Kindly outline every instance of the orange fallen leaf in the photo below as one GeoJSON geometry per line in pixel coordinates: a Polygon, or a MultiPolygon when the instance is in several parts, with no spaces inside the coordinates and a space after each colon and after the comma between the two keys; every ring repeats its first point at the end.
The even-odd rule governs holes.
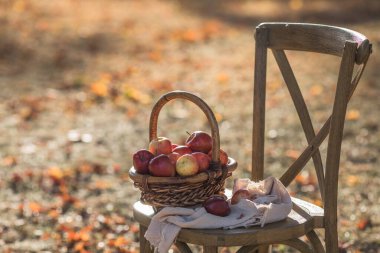
{"type": "Polygon", "coordinates": [[[62,180],[64,176],[63,171],[58,167],[51,167],[47,169],[47,175],[52,179],[57,182],[58,182],[62,180]]]}
{"type": "Polygon", "coordinates": [[[110,188],[111,186],[110,182],[108,182],[104,180],[98,180],[94,183],[94,187],[99,190],[105,190],[110,188]]]}
{"type": "Polygon", "coordinates": [[[220,84],[226,84],[228,83],[230,79],[229,75],[228,75],[225,73],[219,73],[216,78],[217,82],[220,84]]]}
{"type": "Polygon", "coordinates": [[[286,151],[285,155],[290,158],[294,160],[295,160],[300,156],[300,152],[296,150],[295,150],[290,149],[286,151]]]}
{"type": "Polygon", "coordinates": [[[359,182],[359,178],[357,176],[353,175],[350,175],[348,176],[346,181],[349,186],[354,186],[358,184],[359,182]]]}
{"type": "Polygon", "coordinates": [[[307,178],[301,173],[299,174],[295,177],[296,184],[297,183],[301,185],[307,185],[307,178]]]}
{"type": "Polygon", "coordinates": [[[136,102],[143,104],[150,104],[152,100],[151,96],[149,94],[145,93],[140,90],[129,85],[124,85],[124,95],[128,98],[136,102]]]}
{"type": "Polygon", "coordinates": [[[107,97],[109,94],[109,85],[112,79],[112,76],[109,74],[103,74],[97,81],[93,82],[90,86],[90,91],[95,95],[101,97],[107,97]]]}
{"type": "Polygon", "coordinates": [[[372,227],[372,223],[370,219],[368,218],[363,218],[359,220],[356,226],[357,226],[358,229],[362,231],[367,229],[368,228],[372,227]]]}
{"type": "Polygon", "coordinates": [[[181,39],[182,40],[186,42],[197,42],[202,41],[204,37],[203,36],[202,32],[196,29],[189,29],[182,32],[180,37],[181,39]]]}
{"type": "Polygon", "coordinates": [[[39,204],[35,202],[30,202],[29,205],[29,209],[34,213],[40,213],[43,209],[43,207],[39,204]]]}
{"type": "Polygon", "coordinates": [[[213,20],[206,22],[206,23],[203,27],[203,32],[208,36],[213,35],[219,33],[222,29],[222,25],[219,21],[215,20],[213,20]]]}
{"type": "Polygon", "coordinates": [[[91,92],[97,96],[101,97],[105,97],[108,96],[108,86],[104,83],[93,83],[91,86],[91,92]]]}
{"type": "Polygon", "coordinates": [[[14,156],[7,156],[3,158],[2,161],[3,166],[9,166],[13,167],[13,166],[17,165],[17,158],[14,156]]]}
{"type": "Polygon", "coordinates": [[[48,213],[48,216],[53,219],[57,219],[60,215],[60,214],[55,208],[54,210],[50,210],[48,213]]]}
{"type": "Polygon", "coordinates": [[[148,55],[150,60],[157,62],[161,61],[162,57],[162,55],[161,51],[153,51],[148,54],[150,55],[148,55]]]}
{"type": "Polygon", "coordinates": [[[74,247],[74,251],[79,252],[83,250],[84,250],[85,246],[86,245],[82,242],[77,242],[74,247]]]}
{"type": "Polygon", "coordinates": [[[321,95],[321,94],[323,91],[323,86],[321,85],[313,85],[310,89],[309,93],[310,93],[311,96],[316,96],[321,95]]]}
{"type": "Polygon", "coordinates": [[[117,247],[124,247],[128,245],[129,243],[129,242],[125,237],[121,236],[120,236],[116,238],[114,242],[114,246],[117,247]]]}
{"type": "Polygon", "coordinates": [[[360,113],[359,111],[355,109],[352,109],[348,111],[346,117],[347,120],[354,121],[359,119],[360,117],[360,113]]]}

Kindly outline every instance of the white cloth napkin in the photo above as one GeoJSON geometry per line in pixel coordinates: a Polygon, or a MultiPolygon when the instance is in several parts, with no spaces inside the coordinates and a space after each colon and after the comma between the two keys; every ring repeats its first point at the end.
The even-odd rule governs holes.
{"type": "Polygon", "coordinates": [[[231,206],[231,213],[225,217],[221,217],[210,214],[202,207],[189,208],[173,207],[166,207],[153,216],[150,224],[145,234],[145,238],[154,246],[159,253],[167,252],[173,243],[181,228],[204,229],[215,229],[219,228],[228,229],[258,225],[264,226],[267,223],[271,223],[285,219],[291,211],[292,205],[290,195],[280,181],[273,177],[271,177],[259,182],[253,182],[248,179],[236,179],[234,184],[233,193],[240,189],[246,189],[251,193],[255,193],[258,197],[254,200],[242,199],[236,204],[231,206]]]}

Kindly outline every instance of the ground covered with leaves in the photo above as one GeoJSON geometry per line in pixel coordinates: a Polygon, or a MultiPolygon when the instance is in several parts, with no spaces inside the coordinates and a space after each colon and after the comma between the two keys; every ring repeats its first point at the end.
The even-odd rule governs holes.
{"type": "MultiPolygon", "coordinates": [[[[239,167],[233,177],[248,177],[251,169],[252,92],[254,48],[253,30],[262,21],[290,21],[323,23],[343,26],[362,32],[372,41],[375,50],[369,65],[348,109],[342,150],[339,191],[339,234],[342,252],[378,252],[380,248],[379,201],[380,183],[378,166],[379,142],[379,96],[380,76],[377,69],[380,62],[380,57],[377,51],[380,40],[380,4],[376,1],[304,1],[300,0],[280,1],[116,1],[0,1],[0,117],[0,250],[4,252],[138,252],[138,224],[133,221],[132,204],[140,196],[128,177],[132,153],[148,145],[148,118],[155,100],[169,90],[180,89],[198,93],[214,110],[220,127],[222,148],[238,161],[239,167]]],[[[267,117],[266,175],[279,176],[299,155],[306,142],[287,91],[273,57],[269,56],[267,104],[269,110],[267,117]]],[[[335,57],[287,52],[312,115],[317,130],[328,117],[334,93],[338,63],[335,57]]],[[[186,131],[202,130],[209,131],[206,119],[194,105],[179,100],[167,105],[160,115],[158,133],[181,143],[187,138],[186,131]]],[[[289,188],[291,193],[321,205],[316,178],[310,163],[289,188]]],[[[280,245],[275,251],[286,252],[280,245]]]]}

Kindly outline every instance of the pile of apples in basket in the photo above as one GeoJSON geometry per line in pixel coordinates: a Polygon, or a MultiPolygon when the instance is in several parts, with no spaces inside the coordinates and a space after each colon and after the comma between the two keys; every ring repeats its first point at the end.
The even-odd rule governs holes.
{"type": "MultiPolygon", "coordinates": [[[[184,145],[173,144],[167,137],[159,137],[152,140],[149,144],[149,150],[146,149],[142,149],[133,154],[133,165],[137,173],[160,177],[172,177],[176,176],[183,177],[191,176],[205,171],[210,168],[212,153],[212,139],[210,135],[202,131],[195,131],[189,136],[184,145]]],[[[219,195],[213,195],[205,200],[203,205],[208,213],[220,216],[227,216],[230,212],[230,203],[227,201],[225,196],[219,195]]],[[[226,166],[228,162],[228,154],[220,148],[220,160],[221,166],[226,166]]],[[[241,199],[241,194],[237,194],[234,199],[241,199]]]]}
{"type": "MultiPolygon", "coordinates": [[[[149,144],[149,150],[143,149],[136,152],[133,156],[133,165],[136,171],[141,174],[147,174],[158,177],[169,177],[178,176],[183,177],[190,176],[209,170],[211,159],[212,139],[210,135],[202,131],[195,131],[189,136],[184,145],[173,144],[167,137],[158,137],[157,139],[153,139],[149,144]]],[[[220,149],[220,160],[222,167],[228,164],[228,157],[227,153],[220,149]]]]}

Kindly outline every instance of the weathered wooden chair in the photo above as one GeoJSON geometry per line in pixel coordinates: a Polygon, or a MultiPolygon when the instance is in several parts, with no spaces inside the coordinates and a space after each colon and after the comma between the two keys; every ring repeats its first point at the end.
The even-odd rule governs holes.
{"type": "MultiPolygon", "coordinates": [[[[263,23],[256,27],[256,43],[254,93],[253,135],[252,179],[258,180],[263,178],[264,158],[264,139],[267,54],[267,48],[271,49],[290,93],[307,139],[308,145],[302,153],[280,178],[284,185],[288,186],[311,158],[314,162],[324,209],[299,199],[293,198],[294,208],[286,220],[267,225],[263,228],[254,227],[229,230],[202,230],[182,229],[176,241],[177,248],[184,252],[191,252],[186,243],[203,245],[204,252],[217,252],[218,247],[241,246],[238,252],[252,252],[272,244],[284,244],[303,252],[338,252],[337,219],[337,191],[341,144],[347,104],[353,93],[359,81],[371,52],[371,45],[366,37],[354,31],[338,27],[310,24],[282,23],[263,23]],[[284,50],[308,51],[338,56],[341,60],[334,103],[331,115],[316,135],[309,114],[301,92],[286,56],[284,50]],[[324,171],[319,147],[329,134],[328,141],[327,156],[324,171]],[[325,248],[314,229],[325,229],[325,248]],[[298,238],[305,236],[309,239],[310,245],[298,238]],[[359,65],[356,75],[353,75],[355,64],[359,65]]],[[[144,238],[144,234],[153,214],[153,209],[138,202],[134,206],[134,217],[140,224],[140,234],[141,252],[152,252],[151,248],[144,238]]]]}

